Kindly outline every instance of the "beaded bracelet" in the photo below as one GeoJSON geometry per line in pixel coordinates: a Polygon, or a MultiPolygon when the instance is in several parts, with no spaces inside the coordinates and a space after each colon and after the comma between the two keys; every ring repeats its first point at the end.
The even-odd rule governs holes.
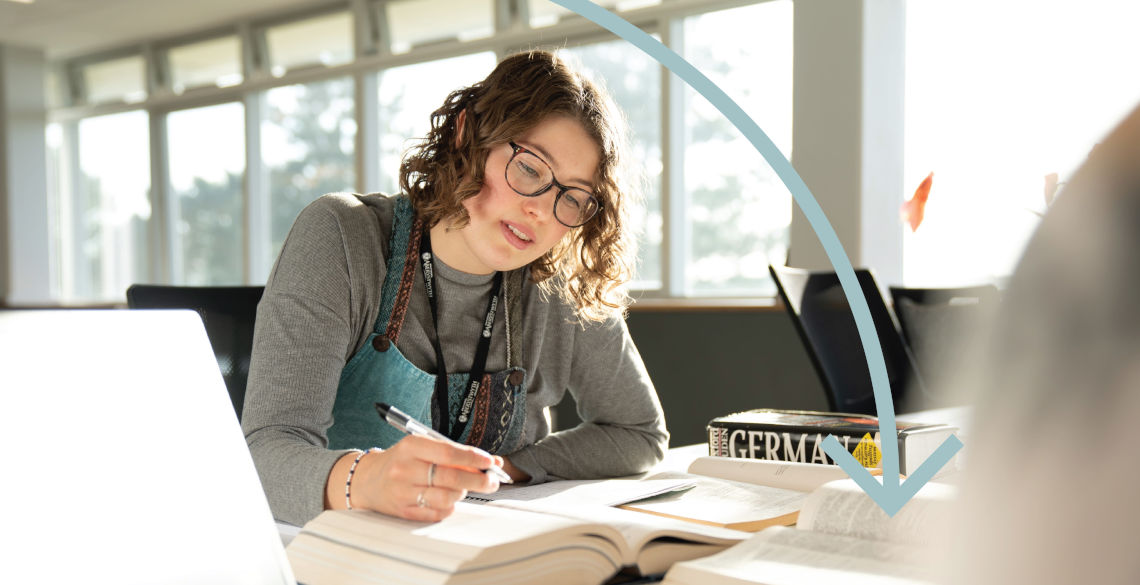
{"type": "Polygon", "coordinates": [[[347,477],[345,487],[345,502],[346,510],[352,510],[350,498],[351,490],[351,484],[357,465],[366,454],[381,451],[377,448],[373,448],[365,451],[356,450],[357,454],[353,462],[350,467],[347,477]]]}

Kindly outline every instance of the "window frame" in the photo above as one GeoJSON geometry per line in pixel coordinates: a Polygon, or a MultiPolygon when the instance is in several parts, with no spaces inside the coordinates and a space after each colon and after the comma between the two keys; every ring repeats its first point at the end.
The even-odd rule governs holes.
{"type": "MultiPolygon", "coordinates": [[[[68,100],[66,106],[49,111],[49,122],[65,124],[89,116],[140,109],[148,113],[151,124],[151,204],[157,221],[153,222],[151,281],[169,283],[172,228],[168,214],[172,196],[167,175],[169,153],[165,152],[165,119],[171,112],[234,101],[242,102],[246,111],[245,226],[243,236],[244,284],[263,282],[270,269],[256,260],[266,255],[259,247],[266,239],[268,197],[264,190],[259,131],[265,92],[273,88],[349,76],[355,81],[356,157],[356,192],[366,192],[379,178],[378,137],[367,129],[376,127],[377,106],[370,97],[376,94],[377,80],[384,69],[492,50],[497,58],[536,46],[574,47],[620,39],[577,14],[564,15],[555,25],[531,29],[525,0],[494,0],[494,36],[464,41],[452,39],[412,47],[407,53],[393,54],[386,42],[385,0],[350,0],[302,10],[265,15],[190,35],[117,49],[115,55],[137,53],[144,56],[150,93],[145,101],[135,104],[82,104],[82,86],[74,86],[76,67],[106,57],[111,53],[65,61],[64,92],[81,99],[68,100]],[[291,69],[278,78],[270,74],[264,34],[269,27],[348,9],[352,18],[354,59],[346,64],[291,69]],[[171,90],[165,51],[171,47],[235,33],[240,40],[243,82],[229,87],[196,87],[177,95],[171,90]]],[[[661,300],[690,298],[697,302],[738,302],[734,296],[686,296],[685,283],[687,232],[684,210],[683,176],[673,162],[683,155],[682,81],[662,67],[660,128],[662,160],[661,197],[662,225],[660,287],[633,290],[634,297],[661,300]]],[[[675,49],[682,42],[684,17],[763,3],[771,0],[665,0],[659,4],[621,12],[622,17],[675,49]]]]}

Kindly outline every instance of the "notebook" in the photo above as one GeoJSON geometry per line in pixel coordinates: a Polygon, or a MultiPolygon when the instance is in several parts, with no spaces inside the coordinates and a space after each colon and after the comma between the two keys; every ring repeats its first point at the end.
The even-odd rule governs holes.
{"type": "Polygon", "coordinates": [[[6,543],[0,568],[0,583],[292,584],[295,580],[199,315],[191,311],[0,311],[0,423],[6,434],[0,450],[0,498],[6,543]]]}

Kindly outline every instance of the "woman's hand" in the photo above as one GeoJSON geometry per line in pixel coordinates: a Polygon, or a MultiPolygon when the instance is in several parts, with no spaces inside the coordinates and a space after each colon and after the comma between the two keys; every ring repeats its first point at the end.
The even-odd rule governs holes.
{"type": "MultiPolygon", "coordinates": [[[[503,465],[503,459],[473,447],[454,444],[426,437],[408,435],[386,451],[369,453],[360,459],[352,478],[350,495],[352,508],[372,510],[416,521],[439,521],[451,514],[457,501],[465,497],[468,491],[487,493],[496,491],[500,485],[495,477],[482,471],[493,465],[503,465]]],[[[326,491],[326,509],[344,509],[344,484],[356,453],[350,453],[341,458],[330,473],[326,491]]]]}
{"type": "Polygon", "coordinates": [[[529,474],[514,466],[512,462],[506,458],[502,458],[503,460],[502,468],[511,478],[515,483],[524,483],[530,481],[531,477],[529,474]]]}

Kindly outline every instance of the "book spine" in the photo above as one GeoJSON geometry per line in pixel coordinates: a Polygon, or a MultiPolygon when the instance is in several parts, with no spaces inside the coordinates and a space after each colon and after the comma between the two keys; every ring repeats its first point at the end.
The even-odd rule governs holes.
{"type": "MultiPolygon", "coordinates": [[[[861,435],[856,432],[845,432],[841,429],[831,429],[819,433],[791,431],[777,427],[765,427],[761,425],[736,425],[715,423],[708,426],[709,453],[713,456],[834,465],[835,461],[823,451],[823,440],[829,435],[834,435],[841,445],[866,467],[873,468],[881,465],[881,442],[879,433],[861,435]]],[[[904,438],[899,436],[900,457],[903,452],[904,438]]]]}

